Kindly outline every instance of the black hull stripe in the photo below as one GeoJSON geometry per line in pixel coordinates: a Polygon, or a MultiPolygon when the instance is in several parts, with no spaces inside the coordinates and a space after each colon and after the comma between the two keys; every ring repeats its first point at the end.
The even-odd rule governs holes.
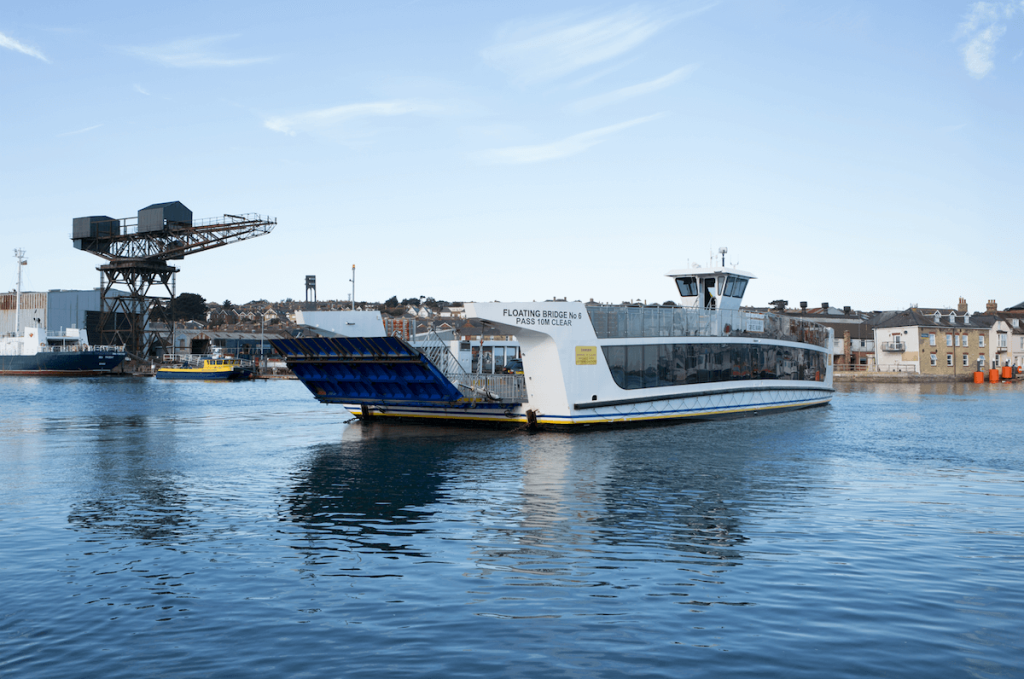
{"type": "Polygon", "coordinates": [[[667,394],[656,396],[648,396],[617,400],[585,402],[574,404],[574,410],[582,410],[623,405],[688,398],[751,392],[778,391],[804,391],[811,390],[834,393],[833,388],[815,384],[809,384],[805,386],[770,386],[748,387],[667,394]]]}

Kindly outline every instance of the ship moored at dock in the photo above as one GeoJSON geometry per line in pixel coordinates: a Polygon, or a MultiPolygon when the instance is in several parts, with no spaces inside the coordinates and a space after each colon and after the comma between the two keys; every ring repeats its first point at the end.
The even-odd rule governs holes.
{"type": "Polygon", "coordinates": [[[593,425],[625,425],[741,416],[824,405],[832,399],[831,331],[815,322],[741,310],[739,306],[751,274],[725,267],[693,268],[670,272],[682,298],[680,306],[596,305],[577,302],[467,303],[466,317],[481,319],[497,332],[516,336],[521,349],[524,375],[483,375],[466,372],[442,342],[425,342],[416,347],[398,338],[309,338],[272,341],[294,372],[320,402],[340,404],[360,419],[436,421],[487,425],[525,424],[541,429],[576,429],[593,425]]]}

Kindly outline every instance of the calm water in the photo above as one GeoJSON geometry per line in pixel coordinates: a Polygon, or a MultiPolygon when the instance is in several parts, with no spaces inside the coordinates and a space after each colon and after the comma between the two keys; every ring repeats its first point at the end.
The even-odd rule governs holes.
{"type": "Polygon", "coordinates": [[[343,410],[317,405],[297,382],[237,384],[164,383],[153,380],[0,378],[0,677],[257,676],[748,677],[1024,677],[1024,387],[1004,385],[878,386],[841,389],[831,407],[746,420],[574,435],[474,432],[343,424],[343,410]]]}

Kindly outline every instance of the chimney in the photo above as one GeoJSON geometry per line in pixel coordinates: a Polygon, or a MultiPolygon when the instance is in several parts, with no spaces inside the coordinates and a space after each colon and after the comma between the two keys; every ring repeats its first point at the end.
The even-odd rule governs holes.
{"type": "Polygon", "coordinates": [[[851,307],[849,306],[844,306],[843,309],[843,313],[848,316],[851,312],[851,307]]]}
{"type": "Polygon", "coordinates": [[[993,313],[997,311],[997,305],[995,300],[989,300],[986,305],[986,313],[993,313]]]}
{"type": "Polygon", "coordinates": [[[957,312],[961,314],[966,314],[968,310],[968,306],[965,298],[961,297],[960,296],[959,301],[957,308],[957,312]]]}
{"type": "Polygon", "coordinates": [[[829,303],[827,302],[823,302],[821,305],[822,310],[827,312],[827,311],[829,308],[829,303]]]}
{"type": "Polygon", "coordinates": [[[808,305],[809,304],[805,301],[801,301],[800,303],[800,307],[803,313],[804,312],[805,312],[808,305]]]}

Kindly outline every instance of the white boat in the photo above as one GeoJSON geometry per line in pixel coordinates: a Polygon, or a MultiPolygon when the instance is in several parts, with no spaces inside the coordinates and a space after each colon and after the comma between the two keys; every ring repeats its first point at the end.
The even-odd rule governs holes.
{"type": "Polygon", "coordinates": [[[37,325],[20,328],[22,268],[28,263],[24,258],[24,250],[14,250],[18,263],[18,281],[13,312],[14,331],[10,337],[0,337],[0,375],[37,376],[95,376],[109,373],[125,359],[124,347],[100,346],[89,346],[85,329],[69,328],[58,334],[51,334],[37,325]]]}
{"type": "Polygon", "coordinates": [[[292,369],[320,402],[340,404],[360,419],[429,421],[489,425],[525,424],[540,429],[576,429],[589,426],[622,425],[744,416],[825,405],[833,398],[832,330],[802,319],[745,311],[739,307],[752,274],[725,266],[669,271],[682,299],[678,305],[600,305],[575,302],[467,303],[466,316],[482,320],[497,333],[515,335],[521,348],[523,375],[483,375],[467,372],[443,342],[415,347],[395,337],[308,338],[272,341],[292,369]]]}

